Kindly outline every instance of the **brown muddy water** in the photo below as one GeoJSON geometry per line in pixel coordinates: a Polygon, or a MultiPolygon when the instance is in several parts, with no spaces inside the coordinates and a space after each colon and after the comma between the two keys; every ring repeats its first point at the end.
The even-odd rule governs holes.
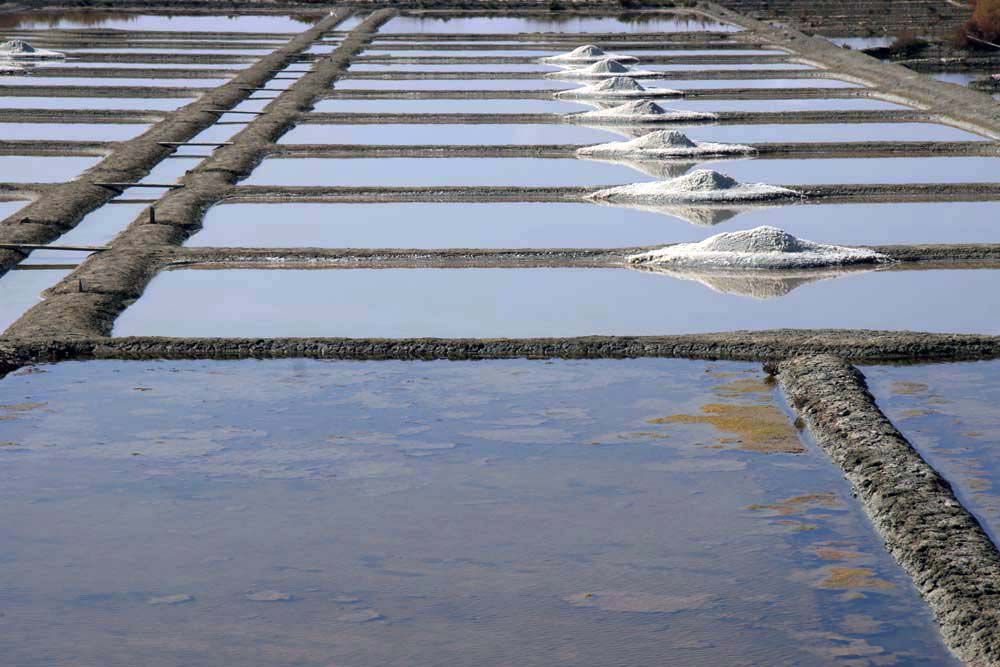
{"type": "Polygon", "coordinates": [[[795,430],[778,394],[755,366],[682,361],[299,362],[85,362],[24,369],[0,384],[5,480],[0,495],[7,511],[0,515],[0,652],[20,667],[65,664],[85,666],[264,664],[277,666],[382,665],[574,665],[953,664],[908,579],[891,562],[833,466],[795,430]]]}

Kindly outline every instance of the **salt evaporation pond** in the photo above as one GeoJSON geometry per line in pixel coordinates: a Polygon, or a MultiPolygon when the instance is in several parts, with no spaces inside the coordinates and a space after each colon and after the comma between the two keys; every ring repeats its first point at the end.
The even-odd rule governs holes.
{"type": "Polygon", "coordinates": [[[5,155],[0,157],[0,182],[21,183],[59,183],[74,179],[84,171],[98,163],[102,159],[96,156],[80,157],[61,157],[15,156],[5,155]]]}
{"type": "MultiPolygon", "coordinates": [[[[683,130],[693,140],[729,143],[778,143],[795,142],[814,143],[884,141],[990,141],[987,137],[946,125],[934,123],[806,123],[802,124],[722,125],[714,124],[691,125],[683,130]]],[[[682,128],[683,124],[670,124],[663,127],[682,128]]],[[[663,106],[672,107],[672,101],[665,101],[663,106]]]]}
{"type": "Polygon", "coordinates": [[[602,206],[586,203],[425,203],[331,204],[309,203],[258,204],[224,204],[208,209],[202,228],[187,244],[196,247],[461,248],[611,248],[700,241],[717,232],[747,230],[763,225],[774,225],[802,238],[828,243],[863,245],[942,243],[997,243],[1000,239],[996,221],[1000,216],[1000,202],[949,202],[909,204],[796,205],[742,210],[704,209],[677,207],[675,216],[626,208],[602,206]],[[695,222],[717,220],[717,224],[695,224],[681,217],[686,214],[695,222]]]}
{"type": "Polygon", "coordinates": [[[15,77],[5,77],[0,81],[0,85],[9,86],[29,86],[50,87],[67,86],[80,87],[80,86],[113,91],[117,88],[129,87],[210,88],[214,88],[225,84],[229,79],[165,79],[153,77],[149,78],[119,78],[111,77],[107,78],[85,77],[55,77],[17,76],[15,77]]]}
{"type": "Polygon", "coordinates": [[[536,64],[514,64],[506,63],[484,64],[447,64],[425,63],[416,64],[396,63],[383,64],[379,63],[361,63],[350,64],[349,72],[383,72],[388,71],[411,72],[534,72],[541,74],[560,71],[560,68],[554,65],[536,64]]]}
{"type": "MultiPolygon", "coordinates": [[[[193,102],[195,98],[118,98],[96,97],[91,98],[83,97],[6,97],[0,96],[0,109],[52,109],[75,110],[138,110],[171,111],[193,102]]],[[[87,130],[92,129],[96,125],[88,125],[87,130]]],[[[65,129],[69,124],[59,126],[65,129]]]]}
{"type": "Polygon", "coordinates": [[[0,301],[0,334],[24,314],[30,308],[40,302],[42,292],[53,286],[70,273],[70,269],[54,269],[50,270],[32,269],[13,269],[0,277],[0,293],[3,297],[0,301]]]}
{"type": "MultiPolygon", "coordinates": [[[[905,105],[872,98],[860,97],[848,98],[801,98],[758,100],[692,99],[683,98],[662,100],[662,105],[672,108],[712,112],[778,112],[801,111],[844,111],[867,110],[897,110],[910,108],[905,105]]],[[[775,127],[789,128],[801,126],[784,125],[775,127]]],[[[843,123],[834,127],[844,127],[843,123]]]]}
{"type": "Polygon", "coordinates": [[[578,33],[585,32],[612,33],[680,32],[691,31],[737,32],[743,29],[738,25],[718,22],[705,16],[695,15],[686,16],[663,14],[659,16],[649,13],[631,15],[623,14],[617,17],[592,16],[584,17],[568,17],[564,20],[553,20],[544,16],[504,17],[487,16],[461,17],[403,16],[394,18],[379,29],[380,34],[421,33],[460,34],[498,34],[544,32],[553,33],[578,33]]]}
{"type": "MultiPolygon", "coordinates": [[[[805,78],[783,79],[779,78],[757,79],[641,79],[642,85],[647,88],[653,86],[671,88],[679,90],[700,89],[762,89],[831,88],[862,88],[862,85],[831,78],[805,78]]],[[[587,80],[575,79],[577,86],[588,81],[593,82],[593,79],[587,80]]]]}
{"type": "MultiPolygon", "coordinates": [[[[569,113],[593,110],[593,107],[580,102],[556,100],[521,99],[365,99],[333,98],[318,101],[313,110],[317,112],[356,113],[569,113]]],[[[425,128],[421,128],[415,135],[422,135],[425,128]]]]}
{"type": "MultiPolygon", "coordinates": [[[[28,12],[17,14],[18,22],[9,28],[44,28],[53,29],[110,27],[119,30],[197,32],[237,32],[288,33],[289,38],[308,29],[313,21],[320,18],[325,14],[319,13],[311,17],[272,15],[161,15],[108,11],[69,11],[65,12],[28,12]]],[[[9,13],[5,18],[13,17],[9,13]]]]}
{"type": "Polygon", "coordinates": [[[364,337],[531,337],[597,335],[647,335],[787,328],[855,328],[1000,334],[1000,309],[982,309],[996,294],[1000,272],[989,270],[934,270],[853,272],[833,279],[810,282],[810,277],[757,276],[755,280],[708,277],[707,284],[664,274],[624,268],[545,268],[539,269],[193,269],[165,271],[154,278],[143,296],[116,321],[115,335],[234,337],[335,336],[364,337]],[[746,294],[766,294],[775,298],[757,299],[746,294]]]}
{"type": "Polygon", "coordinates": [[[42,140],[57,141],[62,140],[85,141],[124,141],[136,137],[149,129],[150,125],[140,124],[112,124],[96,123],[92,124],[74,123],[0,123],[0,140],[42,140]]]}
{"type": "MultiPolygon", "coordinates": [[[[546,57],[562,53],[569,49],[550,47],[541,50],[523,49],[494,49],[489,46],[482,48],[482,43],[468,43],[466,49],[448,49],[436,48],[439,43],[414,44],[427,47],[426,49],[402,49],[395,45],[373,46],[363,52],[363,57],[389,57],[404,58],[426,56],[451,57],[492,57],[497,56],[510,57],[546,57]]],[[[755,56],[788,55],[786,51],[761,49],[677,49],[615,48],[613,53],[634,56],[641,60],[650,56],[755,56]]],[[[447,45],[454,45],[457,43],[449,40],[447,45]]],[[[501,44],[505,42],[494,41],[490,44],[501,44]]],[[[515,44],[523,44],[523,42],[507,42],[515,44]]]]}
{"type": "Polygon", "coordinates": [[[835,665],[852,658],[919,665],[955,665],[907,577],[892,563],[835,466],[796,432],[780,396],[755,365],[674,360],[419,362],[286,361],[69,362],[9,376],[0,387],[5,436],[0,597],[9,631],[0,636],[0,650],[20,667],[60,664],[105,665],[111,652],[123,663],[157,667],[267,661],[273,667],[349,665],[586,665],[679,663],[708,667],[726,663],[835,665]]]}
{"type": "Polygon", "coordinates": [[[787,159],[726,161],[710,163],[712,168],[741,181],[765,182],[775,184],[884,183],[890,184],[983,182],[991,180],[990,174],[995,174],[1000,167],[1000,159],[992,157],[921,157],[917,158],[854,158],[832,159],[787,159]]]}
{"type": "Polygon", "coordinates": [[[336,90],[492,90],[563,90],[579,87],[579,81],[569,81],[553,79],[378,79],[346,78],[335,82],[333,86],[336,90]]]}
{"type": "Polygon", "coordinates": [[[506,158],[358,158],[333,159],[313,158],[273,158],[264,160],[241,185],[323,186],[352,186],[375,187],[408,186],[577,186],[599,184],[615,184],[626,180],[654,180],[626,166],[574,159],[506,158]]]}
{"type": "MultiPolygon", "coordinates": [[[[64,245],[102,246],[108,243],[123,230],[148,207],[144,204],[121,204],[117,203],[104,205],[87,214],[75,227],[58,238],[53,244],[64,245]]],[[[35,250],[29,257],[28,262],[57,263],[61,260],[72,259],[76,261],[87,256],[87,253],[76,253],[65,251],[57,251],[35,250]]]]}
{"type": "Polygon", "coordinates": [[[624,140],[625,136],[611,128],[600,129],[578,125],[562,124],[539,125],[521,124],[367,124],[361,125],[308,123],[294,127],[278,141],[282,144],[339,144],[434,145],[463,144],[474,145],[509,144],[524,145],[547,144],[585,144],[624,140]]]}
{"type": "MultiPolygon", "coordinates": [[[[974,513],[995,542],[1000,542],[1000,457],[996,446],[1000,431],[1000,361],[898,367],[868,367],[863,370],[879,405],[928,462],[950,482],[962,503],[974,513]]],[[[996,306],[984,302],[983,307],[996,306]]]]}

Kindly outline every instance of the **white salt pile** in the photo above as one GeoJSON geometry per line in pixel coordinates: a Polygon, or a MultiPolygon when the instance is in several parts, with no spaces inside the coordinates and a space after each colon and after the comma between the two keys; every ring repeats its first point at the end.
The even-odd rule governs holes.
{"type": "Polygon", "coordinates": [[[742,269],[802,269],[883,263],[891,261],[887,256],[868,249],[821,244],[800,239],[776,227],[762,226],[751,230],[718,234],[698,243],[679,244],[627,257],[629,264],[665,266],[676,268],[715,269],[727,270],[742,269]]]}
{"type": "Polygon", "coordinates": [[[719,119],[717,114],[674,109],[666,109],[649,100],[635,100],[610,108],[564,115],[562,119],[572,122],[623,123],[675,122],[684,121],[710,121],[719,119]]]}
{"type": "Polygon", "coordinates": [[[560,72],[548,73],[545,77],[563,79],[587,79],[592,78],[596,79],[614,76],[631,77],[652,77],[659,76],[659,73],[647,70],[632,69],[623,63],[611,58],[605,58],[585,67],[569,69],[560,72]]]}
{"type": "Polygon", "coordinates": [[[583,46],[578,47],[569,52],[553,56],[542,58],[540,61],[555,64],[583,64],[595,62],[606,58],[610,58],[621,63],[638,63],[638,58],[631,56],[620,54],[609,53],[597,46],[588,44],[583,46]]]}
{"type": "Polygon", "coordinates": [[[59,52],[34,48],[28,43],[22,40],[12,40],[0,44],[0,58],[7,59],[33,59],[66,58],[65,54],[59,52]]]}
{"type": "Polygon", "coordinates": [[[646,88],[632,78],[625,76],[613,76],[579,88],[557,92],[556,97],[575,98],[608,99],[647,98],[656,97],[679,97],[685,95],[682,91],[666,88],[646,88]]]}
{"type": "Polygon", "coordinates": [[[802,197],[800,193],[791,189],[763,184],[742,184],[729,177],[710,170],[697,170],[687,175],[666,181],[627,185],[601,190],[589,195],[590,199],[619,203],[651,204],[753,202],[760,202],[802,197]]]}
{"type": "Polygon", "coordinates": [[[743,145],[691,141],[684,133],[674,130],[659,130],[629,141],[615,142],[583,147],[577,150],[577,155],[604,157],[629,157],[642,159],[661,158],[685,158],[751,154],[756,151],[752,147],[743,145]]]}

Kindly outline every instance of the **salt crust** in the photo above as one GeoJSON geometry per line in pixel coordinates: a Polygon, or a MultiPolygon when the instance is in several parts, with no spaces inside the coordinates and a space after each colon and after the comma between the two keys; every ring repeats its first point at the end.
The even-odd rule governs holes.
{"type": "Polygon", "coordinates": [[[698,170],[686,175],[666,181],[633,184],[601,190],[591,194],[588,198],[618,203],[656,204],[663,203],[691,203],[762,202],[802,197],[800,193],[791,189],[763,184],[742,184],[727,176],[711,170],[698,170]]]}
{"type": "Polygon", "coordinates": [[[713,269],[729,270],[738,269],[803,269],[886,263],[892,259],[870,249],[822,244],[798,238],[776,227],[762,226],[751,230],[717,234],[698,243],[678,244],[626,257],[630,264],[665,266],[680,268],[713,269]]]}

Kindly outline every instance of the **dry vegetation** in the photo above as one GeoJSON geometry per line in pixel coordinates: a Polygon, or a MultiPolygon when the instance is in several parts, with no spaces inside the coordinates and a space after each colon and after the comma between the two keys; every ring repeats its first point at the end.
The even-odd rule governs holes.
{"type": "Polygon", "coordinates": [[[983,43],[984,41],[994,44],[1000,43],[1000,0],[973,0],[974,7],[972,16],[962,27],[959,32],[958,41],[960,45],[970,48],[985,48],[990,49],[995,48],[983,43]]]}

